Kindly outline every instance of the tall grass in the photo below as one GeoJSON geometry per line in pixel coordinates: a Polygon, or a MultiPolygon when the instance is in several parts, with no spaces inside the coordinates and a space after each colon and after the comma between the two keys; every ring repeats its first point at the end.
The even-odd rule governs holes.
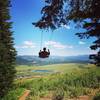
{"type": "Polygon", "coordinates": [[[25,90],[25,88],[13,88],[4,98],[0,99],[1,100],[18,100],[21,95],[22,95],[25,90]]]}
{"type": "Polygon", "coordinates": [[[21,87],[19,88],[25,88],[31,90],[31,95],[34,96],[42,96],[46,95],[47,91],[51,91],[54,92],[54,93],[59,95],[60,93],[57,92],[59,90],[63,90],[61,91],[65,94],[62,94],[68,97],[76,97],[80,95],[85,95],[89,93],[90,93],[90,88],[95,89],[100,87],[100,69],[98,68],[91,68],[93,69],[89,69],[82,71],[73,71],[72,73],[51,75],[49,77],[45,78],[36,79],[30,80],[23,82],[17,86],[21,87]],[[57,93],[55,93],[56,91],[57,93]]]}
{"type": "MultiPolygon", "coordinates": [[[[91,89],[95,89],[100,88],[100,68],[87,68],[83,71],[84,70],[77,70],[73,71],[70,73],[65,73],[61,74],[59,73],[51,75],[47,77],[37,79],[27,80],[23,80],[21,83],[20,81],[15,83],[15,88],[19,90],[13,90],[13,91],[9,93],[6,97],[7,99],[4,98],[3,100],[17,100],[15,99],[14,99],[16,95],[14,94],[18,94],[17,92],[21,90],[22,92],[24,88],[25,89],[31,90],[30,97],[29,95],[29,100],[33,100],[31,99],[36,98],[42,97],[45,96],[50,93],[54,94],[52,95],[52,99],[54,100],[58,100],[54,98],[61,98],[63,99],[65,97],[69,98],[76,97],[81,95],[85,95],[91,93],[91,89]],[[10,98],[12,94],[13,95],[15,96],[11,98],[10,98]]],[[[37,100],[39,99],[35,99],[37,100]]]]}

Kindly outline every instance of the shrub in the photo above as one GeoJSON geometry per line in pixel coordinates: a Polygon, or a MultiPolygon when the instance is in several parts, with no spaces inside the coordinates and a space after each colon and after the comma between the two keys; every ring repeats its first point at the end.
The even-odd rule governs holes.
{"type": "Polygon", "coordinates": [[[93,98],[93,100],[100,100],[100,91],[98,94],[97,92],[93,98]]]}
{"type": "Polygon", "coordinates": [[[59,88],[55,91],[54,92],[52,98],[52,100],[63,100],[64,96],[64,90],[60,88],[59,88]]]}

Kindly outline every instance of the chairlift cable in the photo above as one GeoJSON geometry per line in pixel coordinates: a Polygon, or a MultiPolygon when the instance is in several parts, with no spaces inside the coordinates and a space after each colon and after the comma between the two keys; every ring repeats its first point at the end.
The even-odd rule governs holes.
{"type": "MultiPolygon", "coordinates": [[[[41,42],[40,40],[41,44],[40,42],[40,48],[39,57],[42,58],[48,58],[50,56],[50,52],[49,49],[51,45],[52,44],[48,45],[48,50],[47,52],[46,47],[43,48],[43,31],[41,33],[41,42]],[[42,52],[42,47],[43,49],[43,50],[42,52]]],[[[51,41],[53,34],[51,33],[48,41],[51,41]]]]}
{"type": "MultiPolygon", "coordinates": [[[[51,33],[50,34],[49,42],[51,42],[53,37],[53,32],[51,33]]],[[[51,48],[51,44],[47,47],[50,49],[51,48]]]]}
{"type": "Polygon", "coordinates": [[[40,50],[42,50],[43,40],[43,30],[41,33],[41,37],[40,46],[40,50]]]}

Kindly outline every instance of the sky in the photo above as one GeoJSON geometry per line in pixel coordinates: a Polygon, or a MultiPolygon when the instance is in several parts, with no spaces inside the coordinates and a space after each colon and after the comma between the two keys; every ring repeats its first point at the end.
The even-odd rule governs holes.
{"type": "Polygon", "coordinates": [[[78,32],[82,32],[85,30],[81,29],[77,29],[75,28],[73,23],[69,25],[62,26],[62,27],[52,32],[53,31],[40,30],[40,29],[33,26],[32,23],[32,22],[36,22],[40,19],[42,15],[41,14],[41,10],[44,5],[45,5],[44,0],[11,0],[12,7],[10,8],[11,20],[13,23],[12,27],[13,26],[12,30],[15,32],[13,34],[15,46],[18,55],[38,55],[38,52],[44,47],[45,47],[50,50],[51,54],[51,56],[73,56],[89,54],[95,52],[91,50],[90,50],[89,46],[92,44],[93,40],[92,38],[87,40],[88,39],[81,40],[74,34],[78,32]]]}

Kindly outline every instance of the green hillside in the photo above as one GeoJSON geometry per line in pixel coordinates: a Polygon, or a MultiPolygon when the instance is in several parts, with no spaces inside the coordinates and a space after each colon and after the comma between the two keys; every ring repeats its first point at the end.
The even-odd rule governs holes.
{"type": "Polygon", "coordinates": [[[29,76],[27,77],[31,76],[29,77],[36,75],[45,75],[49,74],[62,73],[66,73],[77,70],[84,70],[82,69],[86,70],[86,69],[94,66],[95,65],[85,64],[80,64],[70,63],[68,64],[55,64],[51,65],[39,66],[33,66],[21,65],[16,67],[17,72],[17,76],[21,76],[22,74],[23,78],[25,76],[29,76]]]}
{"type": "MultiPolygon", "coordinates": [[[[17,75],[22,75],[23,77],[17,79],[14,83],[15,84],[11,91],[9,93],[3,100],[18,100],[18,99],[22,94],[25,90],[30,90],[31,92],[29,96],[28,95],[27,100],[47,100],[44,98],[48,98],[48,100],[58,100],[58,99],[54,99],[59,97],[62,98],[64,99],[62,100],[68,100],[68,98],[75,98],[71,100],[76,100],[74,99],[80,97],[78,96],[90,95],[89,98],[93,98],[93,97],[96,93],[97,96],[100,91],[100,68],[90,64],[74,64],[70,63],[68,64],[59,64],[43,66],[35,67],[37,66],[16,66],[17,71],[17,75]],[[39,70],[35,72],[34,71],[34,70],[39,70]],[[38,76],[39,77],[34,77],[34,76],[38,76]],[[40,71],[43,70],[43,72],[40,71]],[[47,70],[47,72],[44,71],[47,70]],[[19,91],[16,91],[17,90],[19,91]]],[[[93,99],[89,99],[91,100],[93,99]]],[[[63,99],[60,99],[61,100],[63,99]]]]}

